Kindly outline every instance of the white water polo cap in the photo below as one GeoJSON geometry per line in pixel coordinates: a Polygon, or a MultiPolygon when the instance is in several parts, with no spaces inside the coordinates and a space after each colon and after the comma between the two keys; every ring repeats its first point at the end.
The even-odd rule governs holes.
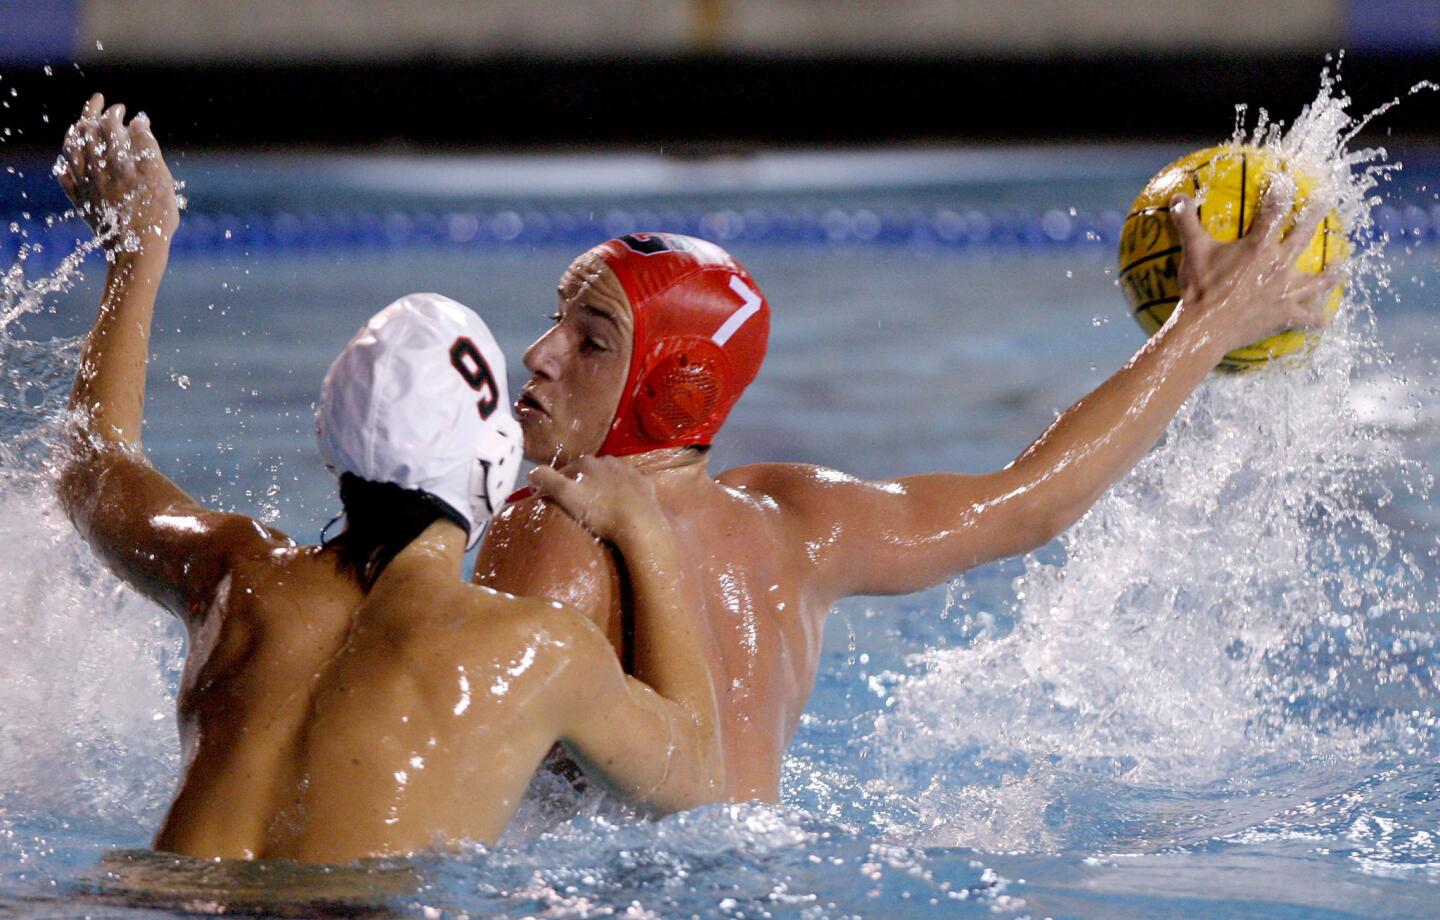
{"type": "Polygon", "coordinates": [[[316,415],[317,440],[326,464],[337,476],[349,473],[366,480],[422,491],[440,502],[466,525],[471,548],[513,487],[521,461],[521,433],[510,411],[504,356],[485,323],[474,311],[442,295],[418,292],[399,299],[371,318],[334,361],[325,376],[316,415]]]}

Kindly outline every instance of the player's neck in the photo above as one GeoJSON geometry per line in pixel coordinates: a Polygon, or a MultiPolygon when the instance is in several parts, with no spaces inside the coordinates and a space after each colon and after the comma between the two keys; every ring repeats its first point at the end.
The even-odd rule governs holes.
{"type": "Polygon", "coordinates": [[[621,459],[642,473],[658,475],[667,480],[675,480],[708,478],[708,450],[689,447],[672,447],[626,456],[621,459]]]}
{"type": "Polygon", "coordinates": [[[386,569],[393,567],[399,562],[403,568],[416,563],[458,573],[462,570],[467,539],[464,529],[447,519],[442,518],[432,523],[399,553],[386,569]]]}

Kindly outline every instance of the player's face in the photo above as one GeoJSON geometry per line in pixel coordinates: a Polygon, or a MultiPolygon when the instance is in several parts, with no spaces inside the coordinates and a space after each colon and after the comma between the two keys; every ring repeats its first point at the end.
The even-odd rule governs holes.
{"type": "Polygon", "coordinates": [[[587,253],[576,259],[563,274],[557,289],[558,310],[552,317],[554,325],[525,351],[524,364],[532,375],[516,402],[515,413],[524,433],[525,458],[537,463],[560,466],[597,451],[608,433],[629,369],[633,340],[633,316],[629,301],[617,277],[598,255],[587,253]]]}

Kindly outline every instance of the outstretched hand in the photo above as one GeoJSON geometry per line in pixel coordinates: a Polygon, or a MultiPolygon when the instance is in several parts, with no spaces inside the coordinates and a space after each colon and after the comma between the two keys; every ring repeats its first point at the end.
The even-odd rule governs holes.
{"type": "Polygon", "coordinates": [[[105,108],[103,95],[95,94],[86,104],[79,119],[68,130],[54,171],[63,189],[100,241],[108,247],[118,244],[125,250],[140,248],[152,240],[168,241],[178,227],[179,210],[174,181],[152,132],[148,117],[142,112],[125,125],[125,107],[118,104],[105,108]]]}
{"type": "Polygon", "coordinates": [[[530,471],[529,478],[545,497],[555,502],[580,524],[602,539],[614,543],[642,535],[644,531],[663,522],[658,506],[654,484],[643,474],[616,458],[586,456],[559,471],[542,465],[530,471]]]}
{"type": "Polygon", "coordinates": [[[1290,211],[1293,198],[1274,181],[1264,190],[1248,235],[1225,244],[1214,239],[1201,224],[1197,205],[1189,195],[1178,195],[1170,200],[1170,215],[1182,241],[1180,315],[1207,324],[1226,352],[1247,345],[1289,328],[1320,328],[1329,321],[1324,305],[1328,294],[1342,281],[1343,263],[1337,263],[1318,275],[1299,270],[1295,264],[1325,217],[1329,206],[1314,199],[1304,206],[1289,233],[1284,232],[1285,217],[1290,211]]]}

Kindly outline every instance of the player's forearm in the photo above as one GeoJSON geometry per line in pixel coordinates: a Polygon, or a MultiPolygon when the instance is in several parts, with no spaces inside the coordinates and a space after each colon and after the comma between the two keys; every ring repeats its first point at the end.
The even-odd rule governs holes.
{"type": "Polygon", "coordinates": [[[697,627],[697,601],[689,592],[677,559],[668,523],[659,518],[632,526],[616,542],[624,558],[634,596],[636,613],[635,660],[636,675],[659,693],[693,712],[702,736],[716,738],[717,704],[710,670],[697,627]]]}
{"type": "Polygon", "coordinates": [[[1173,321],[1153,337],[1111,378],[1071,407],[1006,469],[1017,481],[1013,499],[1028,505],[1043,521],[1041,528],[1047,540],[1077,521],[1114,482],[1132,468],[1157,441],[1182,404],[1218,363],[1225,351],[1222,340],[1203,325],[1178,312],[1173,321]]]}
{"type": "Polygon", "coordinates": [[[571,625],[575,627],[568,644],[567,663],[576,665],[570,687],[557,682],[555,718],[560,725],[557,735],[589,775],[608,784],[627,799],[656,811],[674,811],[713,802],[725,794],[724,764],[713,723],[701,724],[691,707],[679,701],[686,693],[673,691],[669,699],[654,686],[623,672],[604,633],[577,613],[571,625]]]}
{"type": "Polygon", "coordinates": [[[585,690],[595,709],[581,712],[568,697],[561,717],[570,723],[560,734],[587,765],[608,778],[632,798],[659,809],[683,808],[715,800],[725,788],[717,706],[709,663],[698,626],[701,605],[679,563],[672,527],[659,510],[654,482],[616,458],[585,457],[565,473],[540,466],[530,473],[532,481],[576,520],[617,549],[630,584],[635,610],[635,675],[624,675],[609,643],[595,625],[576,612],[579,625],[569,660],[582,660],[586,643],[599,644],[590,667],[584,669],[585,690]],[[606,674],[620,679],[611,684],[606,674]]]}
{"type": "MultiPolygon", "coordinates": [[[[627,785],[621,785],[621,791],[633,801],[659,812],[681,811],[718,801],[725,789],[723,758],[714,726],[697,723],[690,708],[674,700],[657,700],[665,724],[665,751],[646,767],[652,774],[643,779],[638,775],[627,785]]],[[[639,695],[654,689],[633,678],[628,678],[632,693],[639,695]]]]}
{"type": "Polygon", "coordinates": [[[1068,526],[1153,445],[1185,399],[1228,350],[1288,328],[1323,326],[1325,299],[1339,281],[1340,263],[1318,276],[1299,271],[1296,260],[1324,217],[1324,207],[1307,208],[1287,239],[1282,226],[1293,205],[1274,186],[1263,193],[1250,232],[1240,240],[1220,245],[1200,224],[1198,205],[1182,195],[1171,200],[1169,212],[1184,251],[1181,272],[1183,299],[1167,325],[1113,378],[1073,408],[1013,464],[1024,482],[1034,482],[1034,491],[1049,502],[1060,526],[1068,526]]]}
{"type": "Polygon", "coordinates": [[[157,291],[168,262],[169,241],[146,240],[142,249],[133,253],[117,253],[108,270],[99,316],[84,345],[70,405],[78,429],[73,433],[91,442],[98,440],[120,445],[136,445],[140,442],[150,330],[157,291]]]}
{"type": "Polygon", "coordinates": [[[1340,279],[1340,264],[1318,277],[1297,269],[1295,261],[1325,214],[1317,208],[1287,237],[1281,228],[1292,204],[1267,190],[1249,234],[1233,243],[1218,243],[1204,230],[1194,201],[1179,195],[1170,204],[1170,215],[1181,235],[1183,300],[1168,323],[1112,378],[1073,406],[1004,470],[986,475],[930,474],[859,486],[836,484],[831,476],[809,499],[822,510],[804,523],[822,551],[814,555],[821,589],[836,597],[849,593],[900,593],[937,582],[977,564],[1038,548],[1072,524],[1156,442],[1187,397],[1229,350],[1289,328],[1312,328],[1325,324],[1325,300],[1340,279]],[[839,492],[844,501],[826,500],[824,488],[839,492]]]}
{"type": "Polygon", "coordinates": [[[891,594],[920,590],[982,563],[1038,549],[1077,521],[1115,480],[1131,468],[1158,439],[1180,406],[1224,354],[1213,337],[1201,324],[1174,322],[1156,335],[1105,383],[1073,405],[1005,469],[988,475],[924,474],[894,481],[887,487],[898,488],[904,510],[888,525],[864,527],[864,550],[842,557],[837,578],[846,593],[891,594]]]}

